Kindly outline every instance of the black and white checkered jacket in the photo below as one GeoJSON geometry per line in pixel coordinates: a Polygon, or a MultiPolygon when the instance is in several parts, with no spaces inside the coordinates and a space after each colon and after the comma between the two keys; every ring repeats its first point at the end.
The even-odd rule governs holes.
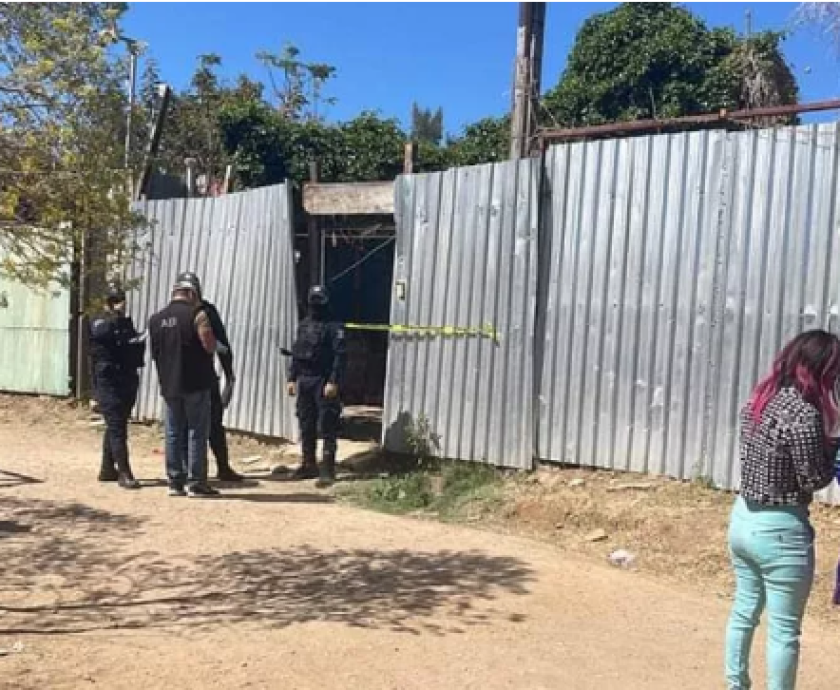
{"type": "Polygon", "coordinates": [[[795,388],[789,387],[780,390],[764,409],[760,423],[756,424],[748,407],[742,411],[740,448],[741,476],[740,494],[747,500],[764,505],[807,505],[812,501],[814,492],[828,486],[834,478],[836,445],[826,443],[822,415],[816,407],[805,401],[795,388]]]}

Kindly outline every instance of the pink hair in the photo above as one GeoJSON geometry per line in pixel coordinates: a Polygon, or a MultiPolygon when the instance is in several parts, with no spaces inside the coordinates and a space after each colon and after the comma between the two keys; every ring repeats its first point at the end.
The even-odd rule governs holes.
{"type": "Polygon", "coordinates": [[[796,389],[807,402],[815,406],[822,413],[826,435],[832,433],[840,415],[835,394],[835,387],[840,371],[840,339],[826,332],[817,330],[800,334],[787,345],[775,359],[770,374],[756,386],[748,404],[753,420],[759,424],[765,409],[781,388],[790,386],[796,389]]]}

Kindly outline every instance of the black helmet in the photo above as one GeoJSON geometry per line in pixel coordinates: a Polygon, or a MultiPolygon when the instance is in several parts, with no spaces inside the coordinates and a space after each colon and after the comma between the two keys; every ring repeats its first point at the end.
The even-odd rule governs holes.
{"type": "Polygon", "coordinates": [[[174,288],[176,290],[192,290],[199,299],[201,296],[201,284],[198,277],[195,273],[188,271],[178,273],[174,288]]]}
{"type": "Polygon", "coordinates": [[[329,295],[327,289],[321,285],[316,285],[309,288],[308,301],[309,305],[318,306],[326,306],[329,302],[329,295]]]}
{"type": "Polygon", "coordinates": [[[107,303],[112,305],[121,303],[126,301],[126,293],[119,283],[110,283],[107,289],[106,296],[107,303]]]}

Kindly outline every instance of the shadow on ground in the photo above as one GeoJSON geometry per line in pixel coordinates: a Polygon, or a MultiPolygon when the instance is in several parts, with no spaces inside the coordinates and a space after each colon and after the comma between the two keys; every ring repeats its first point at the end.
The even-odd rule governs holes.
{"type": "Polygon", "coordinates": [[[499,619],[521,622],[522,616],[494,610],[493,601],[501,594],[525,595],[533,578],[532,569],[518,559],[475,552],[357,549],[324,550],[304,545],[288,549],[260,549],[194,558],[170,557],[153,552],[125,555],[120,552],[144,525],[137,518],[100,511],[81,505],[15,499],[3,502],[0,517],[16,527],[2,536],[3,577],[0,581],[0,634],[66,634],[111,629],[202,628],[239,623],[275,627],[318,621],[411,634],[452,634],[499,619]]]}
{"type": "Polygon", "coordinates": [[[34,484],[39,484],[43,482],[40,479],[17,473],[7,470],[0,469],[0,488],[12,488],[23,485],[34,484]]]}

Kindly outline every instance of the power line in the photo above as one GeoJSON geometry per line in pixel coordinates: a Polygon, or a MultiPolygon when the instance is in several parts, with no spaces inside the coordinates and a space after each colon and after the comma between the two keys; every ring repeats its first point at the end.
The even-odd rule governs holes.
{"type": "Polygon", "coordinates": [[[396,237],[391,237],[383,242],[366,254],[359,260],[330,280],[330,283],[334,283],[345,276],[350,273],[368,260],[374,255],[395,241],[396,237]]]}

